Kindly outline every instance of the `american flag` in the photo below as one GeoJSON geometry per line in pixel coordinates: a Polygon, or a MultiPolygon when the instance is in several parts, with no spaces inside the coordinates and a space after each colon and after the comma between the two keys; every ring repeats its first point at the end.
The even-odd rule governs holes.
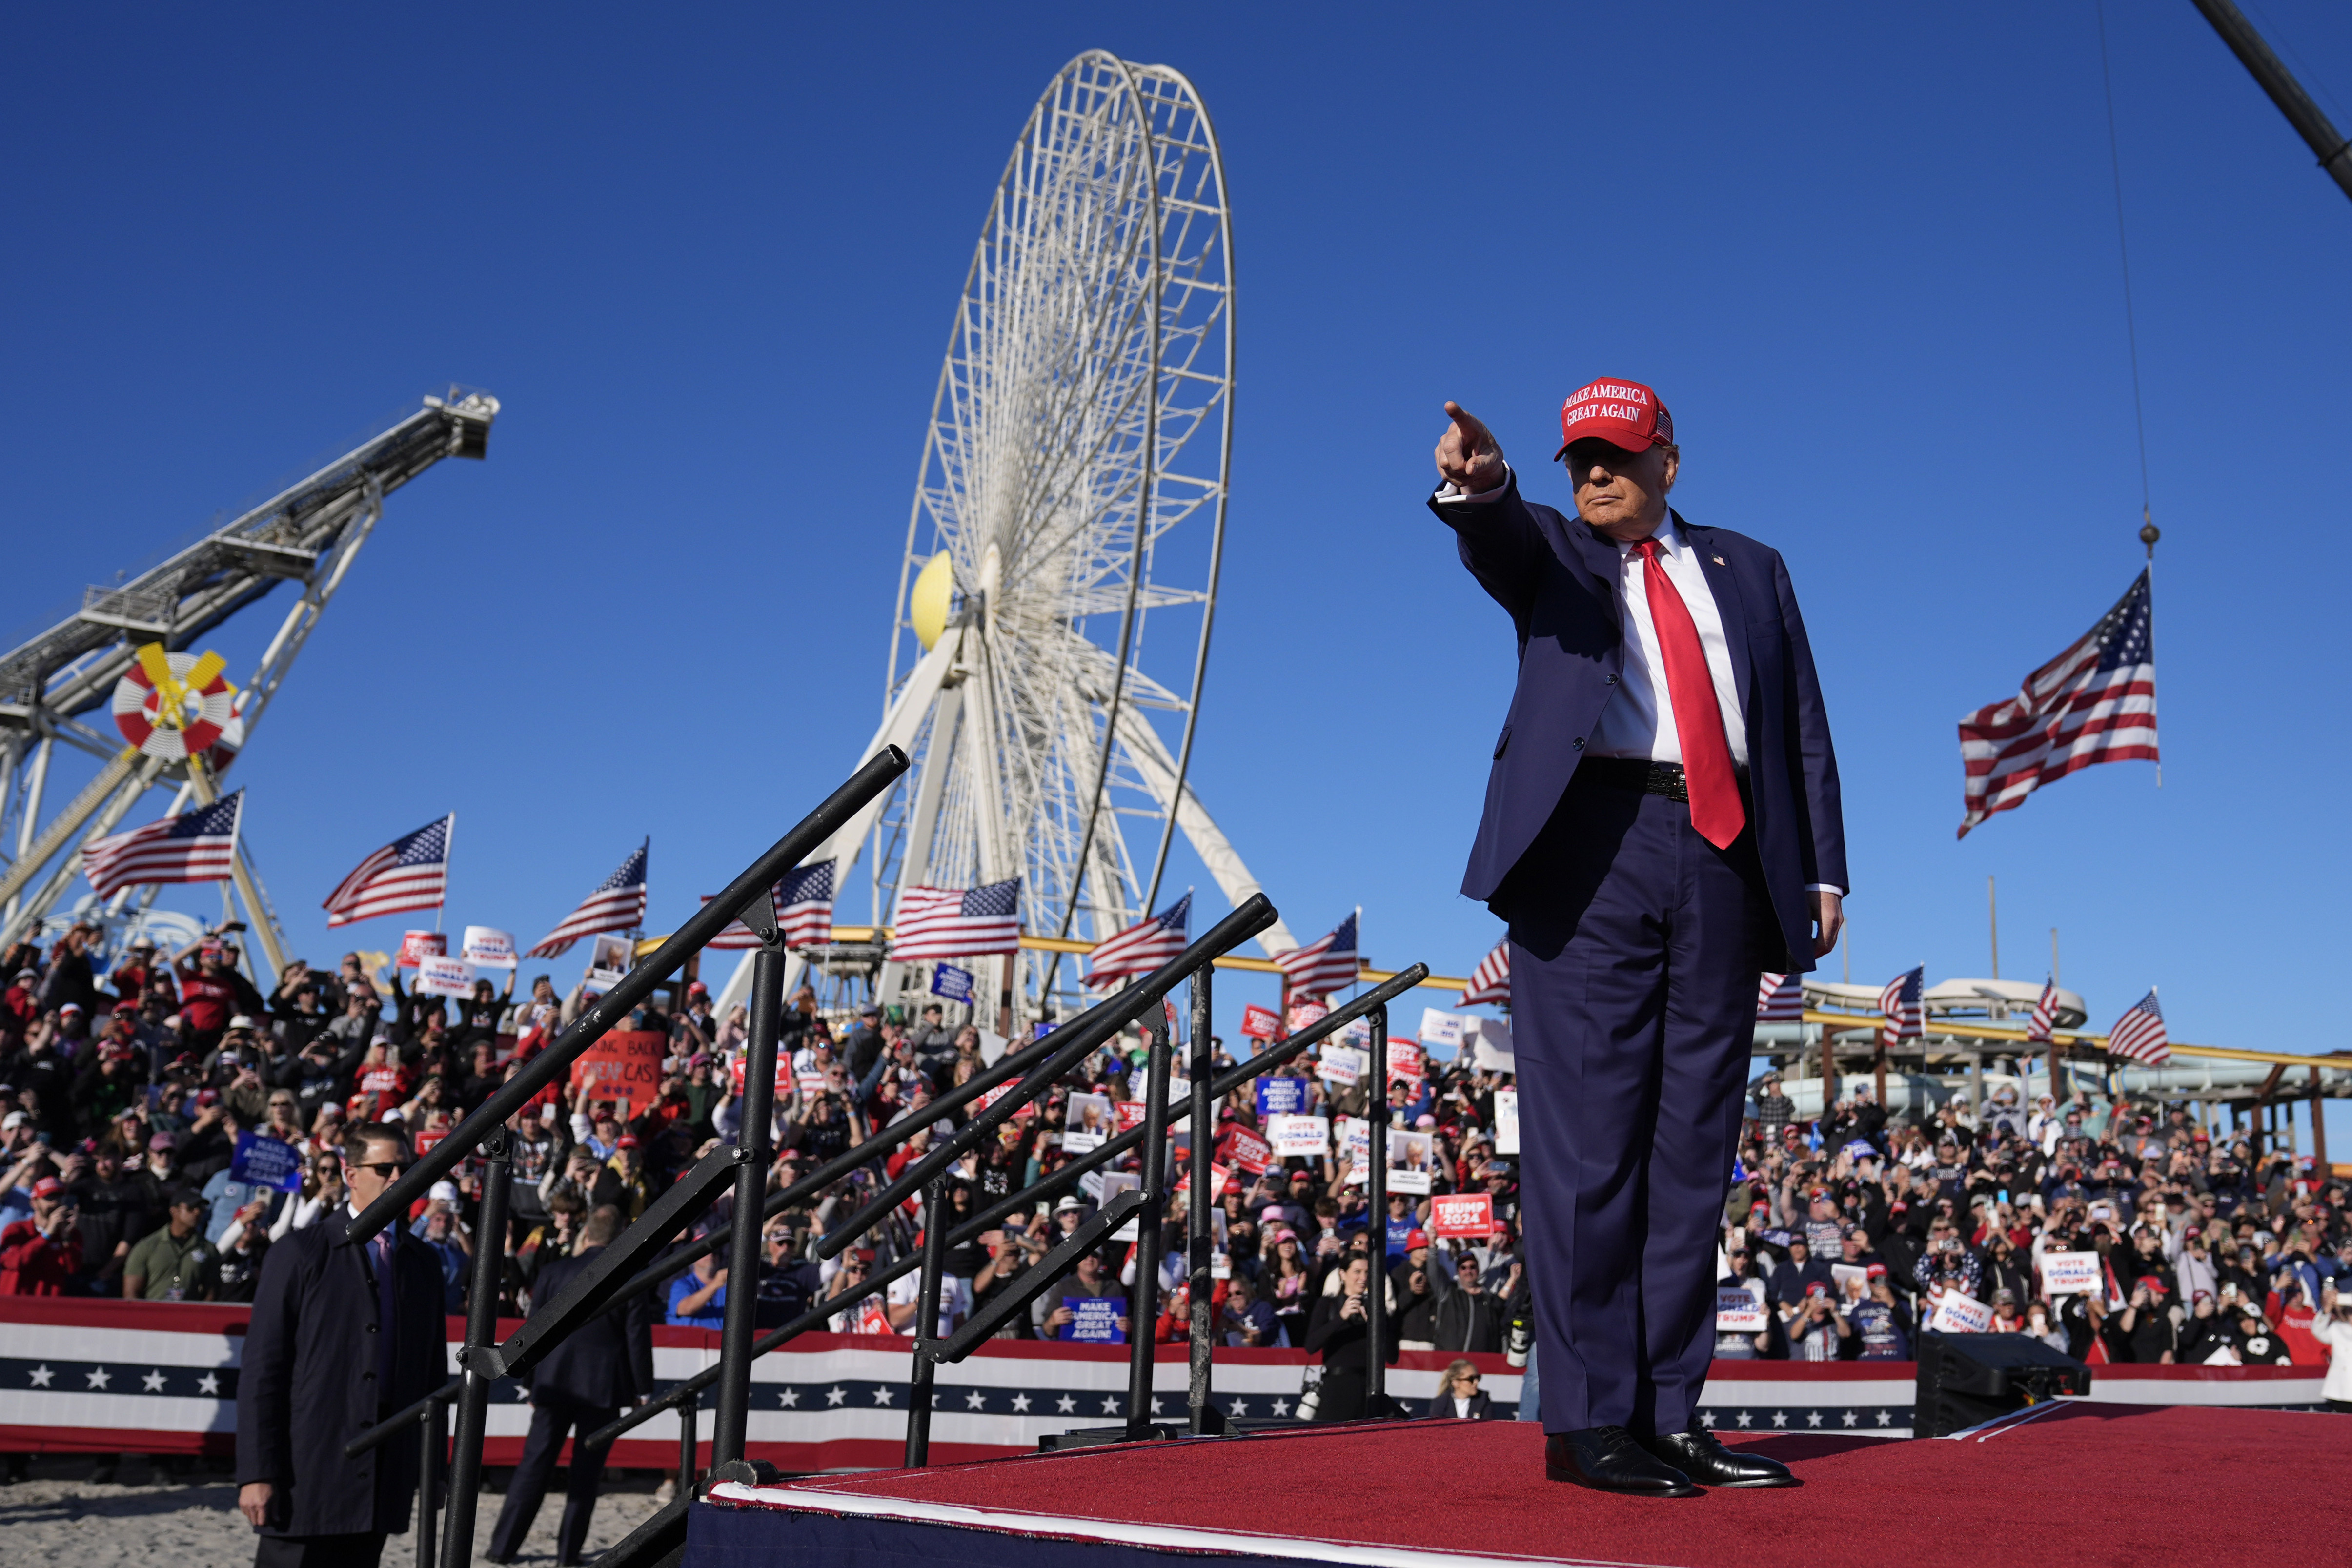
{"type": "Polygon", "coordinates": [[[1462,995],[1462,1005],[1507,1005],[1509,1001],[1509,971],[1508,942],[1507,939],[1496,946],[1475,969],[1462,995]]]}
{"type": "Polygon", "coordinates": [[[1116,933],[1094,948],[1089,959],[1085,983],[1091,987],[1132,975],[1146,973],[1178,957],[1186,946],[1192,893],[1188,892],[1162,912],[1116,933]]]}
{"type": "Polygon", "coordinates": [[[2018,696],[1978,710],[1960,721],[1965,811],[1959,837],[1997,811],[2013,808],[2036,788],[2093,763],[2133,760],[2158,761],[2150,576],[2145,569],[2126,595],[2083,638],[2027,678],[2018,696]]]}
{"type": "Polygon", "coordinates": [[[1019,877],[968,889],[912,886],[902,890],[889,960],[919,961],[1016,953],[1020,934],[1019,877]]]}
{"type": "Polygon", "coordinates": [[[1804,1005],[1801,979],[1798,974],[1766,972],[1759,976],[1756,1020],[1760,1023],[1802,1022],[1804,1005]]]}
{"type": "Polygon", "coordinates": [[[394,913],[442,907],[445,900],[454,813],[395,840],[370,855],[344,879],[323,903],[330,928],[394,913]]]}
{"type": "Polygon", "coordinates": [[[778,883],[773,896],[784,943],[789,948],[824,943],[831,940],[831,920],[835,887],[836,859],[831,858],[787,871],[778,883]]]}
{"type": "Polygon", "coordinates": [[[2154,987],[2147,996],[2126,1011],[2111,1030],[2106,1047],[2111,1056],[2128,1058],[2150,1066],[2163,1066],[2170,1060],[2168,1036],[2154,987]]]}
{"type": "Polygon", "coordinates": [[[1897,976],[1884,988],[1879,998],[1879,1008],[1885,1018],[1878,1040],[1882,1047],[1892,1047],[1903,1041],[1921,1038],[1924,1031],[1923,982],[1924,964],[1897,976]]]}
{"type": "Polygon", "coordinates": [[[2057,1008],[2055,976],[2045,979],[2045,984],[2027,1025],[2026,1038],[2028,1043],[2048,1044],[2052,1042],[2057,1008]]]}
{"type": "Polygon", "coordinates": [[[1358,948],[1359,913],[1352,913],[1323,939],[1275,956],[1274,961],[1286,977],[1286,989],[1292,997],[1322,997],[1356,982],[1360,964],[1358,948]]]}
{"type": "Polygon", "coordinates": [[[221,881],[231,878],[240,822],[243,791],[239,790],[214,804],[85,845],[82,850],[84,870],[95,892],[102,899],[125,887],[146,884],[221,881]]]}
{"type": "Polygon", "coordinates": [[[528,956],[543,959],[560,956],[583,936],[604,932],[625,931],[643,925],[647,905],[648,839],[551,931],[529,950],[528,956]]]}
{"type": "MultiPolygon", "coordinates": [[[[830,940],[834,879],[837,860],[832,858],[786,872],[773,889],[773,900],[786,948],[823,943],[830,940]]],[[[751,950],[761,946],[757,937],[740,920],[730,923],[707,945],[709,950],[751,950]]],[[[704,895],[701,901],[707,904],[713,896],[704,895]]]]}

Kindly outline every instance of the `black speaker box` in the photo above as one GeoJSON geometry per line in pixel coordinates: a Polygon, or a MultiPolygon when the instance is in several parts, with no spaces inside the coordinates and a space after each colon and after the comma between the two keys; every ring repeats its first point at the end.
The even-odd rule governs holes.
{"type": "Polygon", "coordinates": [[[1916,1436],[1943,1436],[2060,1394],[2088,1394],[2093,1381],[2089,1367],[2029,1335],[2004,1333],[1947,1334],[1930,1331],[1920,1334],[1913,1429],[1916,1436]]]}

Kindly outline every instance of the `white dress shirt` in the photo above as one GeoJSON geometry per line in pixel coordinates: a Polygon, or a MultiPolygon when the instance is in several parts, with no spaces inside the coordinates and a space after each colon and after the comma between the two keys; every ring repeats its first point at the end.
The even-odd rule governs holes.
{"type": "MultiPolygon", "coordinates": [[[[1622,627],[1621,675],[1589,738],[1584,755],[1682,763],[1683,758],[1663,655],[1649,605],[1645,563],[1632,544],[1614,541],[1620,562],[1616,589],[1622,627]]],[[[1747,739],[1725,627],[1696,550],[1680,535],[1671,514],[1656,533],[1660,563],[1694,623],[1707,665],[1735,769],[1744,774],[1748,763],[1747,739]]],[[[1507,467],[1506,482],[1485,492],[1465,493],[1448,480],[1440,487],[1437,500],[1484,505],[1499,500],[1508,489],[1507,467]]],[[[1808,891],[1843,892],[1830,884],[1809,884],[1808,891]]]]}

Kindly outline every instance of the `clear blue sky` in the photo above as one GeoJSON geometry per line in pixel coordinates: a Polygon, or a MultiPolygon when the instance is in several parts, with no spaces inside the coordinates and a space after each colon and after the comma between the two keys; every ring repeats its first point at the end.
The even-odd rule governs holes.
{"type": "MultiPolygon", "coordinates": [[[[0,26],[8,223],[0,461],[12,629],[152,554],[454,379],[504,401],[487,464],[446,464],[402,494],[243,762],[255,847],[299,952],[332,957],[317,901],[366,849],[453,807],[460,820],[451,916],[536,935],[650,831],[657,928],[672,923],[845,771],[873,725],[908,497],[952,301],[1009,142],[1055,69],[1088,46],[1181,67],[1221,131],[1236,216],[1242,353],[1230,550],[1195,781],[1302,937],[1361,902],[1370,958],[1462,973],[1496,936],[1493,918],[1454,894],[1511,674],[1510,634],[1422,506],[1444,396],[1485,415],[1542,497],[1561,394],[1601,373],[1659,385],[1685,447],[1683,510],[1780,547],[1807,609],[1841,751],[1853,856],[1853,976],[1985,972],[1985,876],[2000,876],[2006,974],[2040,977],[2053,925],[2098,1026],[2157,983],[2179,1039],[2334,1049],[2347,861],[2336,815],[2347,621],[2327,577],[2345,510],[2352,208],[2187,1],[2113,5],[2110,25],[2160,553],[2156,605],[2165,784],[2138,763],[2080,774],[1955,845],[1961,787],[1953,724],[2086,628],[2137,571],[2140,495],[2096,33],[2090,0],[2052,5],[1190,8],[479,8],[415,26],[315,8],[14,10],[0,26]]],[[[2256,17],[2348,127],[2352,12],[2315,0],[2270,0],[2256,17]]],[[[216,640],[241,679],[264,628],[252,615],[216,640]]]]}

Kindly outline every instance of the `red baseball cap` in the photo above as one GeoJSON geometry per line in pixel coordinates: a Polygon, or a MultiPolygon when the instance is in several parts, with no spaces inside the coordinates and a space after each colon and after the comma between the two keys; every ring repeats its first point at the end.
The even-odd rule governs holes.
{"type": "Polygon", "coordinates": [[[1405,1238],[1405,1246],[1408,1250],[1430,1246],[1430,1239],[1425,1232],[1420,1229],[1413,1229],[1408,1233],[1405,1238]]]}
{"type": "Polygon", "coordinates": [[[1656,443],[1674,443],[1673,418],[1652,388],[1641,383],[1605,378],[1594,381],[1568,396],[1561,410],[1562,445],[1553,457],[1556,461],[1565,455],[1569,445],[1579,439],[1600,438],[1633,453],[1644,451],[1656,443]]]}

